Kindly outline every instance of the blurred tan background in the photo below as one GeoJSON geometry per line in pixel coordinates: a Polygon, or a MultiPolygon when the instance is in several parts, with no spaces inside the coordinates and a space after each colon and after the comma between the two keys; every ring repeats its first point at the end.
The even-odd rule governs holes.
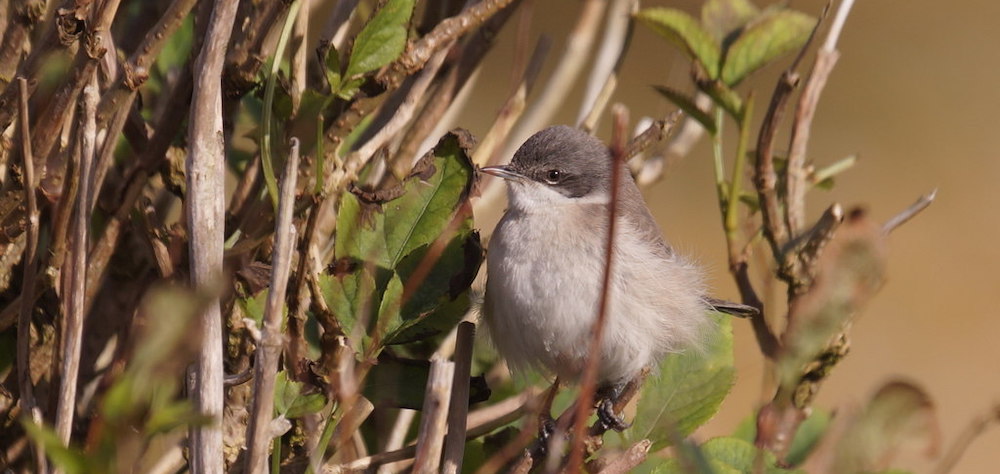
{"type": "MultiPolygon", "coordinates": [[[[814,123],[808,157],[821,166],[857,152],[861,162],[838,179],[834,190],[810,193],[811,218],[832,202],[865,206],[882,222],[934,188],[940,190],[933,206],[892,234],[888,283],[854,325],[851,354],[836,368],[822,389],[816,405],[831,408],[859,406],[885,381],[899,376],[921,384],[935,400],[945,448],[970,421],[1000,400],[1000,311],[992,300],[1000,291],[1000,191],[996,190],[1000,174],[1000,24],[1000,3],[985,0],[956,2],[860,0],[854,7],[838,46],[842,54],[822,97],[814,123]]],[[[670,166],[664,179],[644,192],[668,239],[684,252],[706,264],[717,295],[736,299],[737,294],[726,268],[724,243],[714,193],[710,150],[704,139],[685,159],[670,166]]],[[[624,65],[623,79],[613,99],[629,107],[633,121],[642,116],[660,117],[673,109],[649,86],[659,83],[690,91],[689,64],[672,45],[639,26],[624,65]]],[[[762,361],[748,323],[736,321],[738,382],[717,417],[696,435],[702,439],[730,432],[761,400],[762,361]]],[[[463,114],[455,122],[482,138],[510,88],[515,15],[488,60],[463,114]]],[[[534,1],[531,35],[547,32],[556,40],[546,65],[551,66],[566,47],[562,42],[577,16],[581,1],[534,1]]],[[[995,473],[1000,462],[1000,428],[995,426],[971,445],[954,473],[995,473]]],[[[759,99],[768,98],[784,63],[761,71],[739,90],[755,90],[759,99]]],[[[911,449],[902,453],[894,465],[928,473],[936,462],[911,449]]],[[[578,111],[582,87],[578,84],[553,123],[573,123],[578,111]]],[[[656,5],[681,7],[697,16],[701,1],[642,1],[643,7],[656,5]]],[[[824,1],[789,1],[792,7],[818,15],[824,1]]],[[[608,139],[606,119],[598,136],[608,139]]],[[[758,120],[767,102],[758,100],[758,120]]],[[[492,226],[494,221],[479,221],[483,227],[492,226]]]]}

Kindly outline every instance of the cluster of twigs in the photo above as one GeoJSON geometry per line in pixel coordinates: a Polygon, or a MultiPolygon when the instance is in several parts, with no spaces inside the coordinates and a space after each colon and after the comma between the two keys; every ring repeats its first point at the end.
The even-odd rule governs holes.
{"type": "MultiPolygon", "coordinates": [[[[626,472],[644,461],[652,443],[639,439],[620,453],[598,456],[604,432],[585,425],[594,394],[596,361],[590,361],[577,404],[556,420],[557,433],[573,433],[568,453],[559,434],[544,452],[531,449],[542,413],[548,415],[557,386],[544,394],[533,388],[469,412],[474,328],[469,314],[443,338],[413,344],[430,361],[416,440],[408,439],[416,411],[383,409],[365,396],[366,379],[385,359],[388,320],[370,320],[383,307],[401,308],[413,299],[472,216],[500,212],[502,185],[490,182],[478,190],[472,177],[435,237],[425,244],[395,299],[360,298],[352,314],[337,313],[324,283],[357,277],[357,294],[374,293],[362,277],[386,270],[336,254],[350,229],[362,228],[412,181],[437,172],[422,159],[459,110],[495,37],[516,13],[515,63],[508,98],[474,151],[466,134],[454,133],[457,153],[480,167],[507,158],[526,137],[551,121],[599,43],[576,125],[593,131],[611,99],[634,26],[635,0],[586,0],[551,73],[531,96],[554,42],[544,35],[535,46],[527,41],[533,3],[519,0],[413,1],[229,0],[11,0],[0,9],[5,27],[0,45],[0,129],[4,130],[0,155],[0,332],[16,325],[16,396],[2,391],[0,411],[6,414],[0,463],[24,471],[118,468],[170,473],[186,465],[194,472],[267,471],[348,472],[362,470],[433,472],[461,472],[467,440],[480,438],[525,417],[526,425],[479,465],[479,470],[626,472]],[[352,64],[380,21],[402,38],[400,50],[382,54],[369,69],[352,64]],[[165,281],[189,288],[167,311],[149,301],[165,281]],[[185,334],[145,332],[152,317],[191,322],[185,334]],[[360,434],[395,414],[376,453],[360,434]],[[347,202],[360,202],[359,220],[346,223],[338,217],[347,202]],[[256,322],[248,308],[264,288],[269,288],[256,322]],[[226,176],[237,180],[226,203],[226,176]],[[256,136],[255,144],[239,146],[244,134],[256,136]],[[124,397],[135,383],[152,386],[124,397]],[[311,18],[326,14],[318,33],[311,18]],[[113,433],[118,428],[142,440],[113,433]],[[11,277],[20,262],[21,279],[11,277]]],[[[804,160],[811,120],[836,57],[836,42],[852,2],[842,2],[797,102],[787,164],[780,176],[774,163],[774,138],[799,79],[796,71],[805,51],[779,81],[756,143],[753,180],[761,210],[760,232],[790,293],[786,332],[777,331],[748,274],[750,253],[760,238],[739,242],[738,196],[744,175],[737,166],[727,189],[719,186],[731,268],[745,302],[762,310],[752,322],[763,353],[779,367],[779,388],[758,417],[757,446],[780,455],[803,418],[822,378],[847,350],[846,323],[878,284],[880,267],[860,277],[868,286],[837,301],[841,314],[818,354],[794,345],[796,330],[830,305],[839,263],[854,243],[871,244],[877,262],[880,238],[930,204],[933,193],[879,228],[835,203],[810,227],[805,222],[805,192],[818,177],[804,160]]],[[[653,121],[630,141],[625,134],[627,112],[620,106],[614,113],[613,156],[629,164],[641,186],[657,180],[664,169],[663,156],[647,157],[641,153],[670,134],[678,114],[653,121]]],[[[663,155],[684,155],[699,132],[696,121],[686,118],[663,155]]],[[[475,271],[482,257],[477,236],[470,235],[465,255],[475,271]]],[[[750,133],[742,127],[737,164],[746,158],[750,133]]],[[[619,400],[619,409],[639,391],[637,380],[619,400]]],[[[592,347],[599,343],[605,311],[602,303],[592,347]]],[[[471,276],[454,280],[466,294],[471,276]]]]}

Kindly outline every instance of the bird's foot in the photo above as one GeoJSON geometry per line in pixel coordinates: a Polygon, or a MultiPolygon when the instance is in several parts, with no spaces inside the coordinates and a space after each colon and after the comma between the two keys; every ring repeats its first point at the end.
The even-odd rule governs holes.
{"type": "Polygon", "coordinates": [[[549,415],[545,414],[539,416],[539,423],[538,438],[535,444],[530,450],[533,457],[540,458],[545,456],[549,445],[554,435],[555,437],[557,425],[555,420],[549,415]]]}
{"type": "Polygon", "coordinates": [[[624,431],[632,425],[625,422],[623,418],[617,415],[614,411],[614,401],[609,398],[603,398],[599,403],[597,408],[598,428],[604,431],[614,430],[620,432],[624,431]]]}

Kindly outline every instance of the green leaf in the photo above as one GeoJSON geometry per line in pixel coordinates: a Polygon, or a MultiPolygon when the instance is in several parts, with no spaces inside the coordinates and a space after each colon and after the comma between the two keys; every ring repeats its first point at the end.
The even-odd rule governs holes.
{"type": "Polygon", "coordinates": [[[256,322],[258,328],[262,326],[268,291],[267,287],[259,291],[255,294],[246,298],[238,298],[237,303],[240,307],[246,317],[256,322]]]}
{"type": "Polygon", "coordinates": [[[288,418],[298,418],[304,415],[318,412],[325,406],[326,402],[323,393],[303,393],[304,383],[289,380],[285,371],[281,371],[276,375],[275,384],[274,411],[276,416],[284,416],[288,418]]]}
{"type": "Polygon", "coordinates": [[[689,116],[699,122],[711,136],[716,134],[715,122],[710,113],[700,109],[693,99],[679,91],[665,86],[653,86],[659,93],[665,97],[682,110],[689,116]]]}
{"type": "MultiPolygon", "coordinates": [[[[809,455],[826,433],[832,419],[829,411],[814,408],[807,418],[800,424],[793,438],[786,455],[784,465],[789,466],[796,466],[804,462],[809,455]]],[[[756,424],[757,416],[756,412],[740,422],[730,437],[753,443],[756,437],[756,424]]]]}
{"type": "Polygon", "coordinates": [[[787,9],[770,10],[748,26],[726,51],[721,77],[722,81],[731,86],[738,84],[746,76],[776,59],[803,46],[816,24],[816,19],[803,13],[787,9]]]}
{"type": "Polygon", "coordinates": [[[733,347],[731,319],[718,314],[711,314],[717,326],[707,343],[703,352],[691,351],[670,356],[660,365],[660,374],[647,382],[641,393],[633,428],[629,430],[636,439],[647,438],[654,442],[651,451],[656,451],[670,444],[670,440],[688,435],[714,415],[735,381],[735,371],[733,365],[733,347]]]}
{"type": "Polygon", "coordinates": [[[713,81],[703,81],[698,84],[698,87],[712,98],[714,102],[725,110],[732,117],[738,122],[743,122],[744,106],[743,101],[739,94],[721,81],[715,80],[713,81]]]}
{"type": "Polygon", "coordinates": [[[702,6],[701,13],[702,24],[724,48],[744,26],[760,13],[759,9],[748,0],[709,0],[702,6]]]}
{"type": "Polygon", "coordinates": [[[449,330],[462,319],[470,306],[468,290],[479,270],[484,256],[478,233],[471,230],[471,219],[466,219],[463,231],[450,242],[435,260],[433,246],[421,247],[402,260],[397,269],[405,286],[412,286],[401,310],[402,325],[387,339],[386,344],[397,344],[421,340],[449,330]],[[422,268],[432,264],[429,270],[422,268]]]}
{"type": "Polygon", "coordinates": [[[859,416],[851,422],[843,436],[838,442],[831,472],[855,472],[884,470],[899,446],[908,440],[920,440],[926,443],[928,453],[933,453],[939,444],[940,434],[933,403],[928,395],[921,387],[905,381],[893,381],[882,386],[859,416]]]}
{"type": "Polygon", "coordinates": [[[345,76],[347,78],[354,78],[378,69],[396,59],[404,50],[407,39],[407,25],[413,12],[415,0],[388,0],[382,8],[378,10],[357,36],[354,43],[345,76]]]}
{"type": "Polygon", "coordinates": [[[744,440],[730,437],[721,437],[712,439],[701,445],[697,452],[703,459],[704,463],[699,466],[698,459],[692,459],[690,453],[673,459],[656,468],[653,472],[659,474],[682,474],[692,472],[704,473],[749,474],[760,472],[771,474],[796,473],[801,471],[785,469],[777,466],[775,456],[767,451],[760,451],[752,444],[744,440]],[[763,469],[757,469],[757,462],[762,462],[763,469]],[[680,458],[684,458],[687,462],[682,462],[680,458]]]}
{"type": "MultiPolygon", "coordinates": [[[[374,268],[346,259],[341,259],[335,267],[344,267],[334,271],[334,274],[321,274],[318,279],[320,290],[327,305],[348,337],[355,336],[355,325],[360,321],[373,322],[378,309],[381,304],[381,296],[388,281],[389,274],[382,272],[384,276],[376,278],[374,268]]],[[[354,350],[360,352],[368,345],[367,328],[361,331],[362,336],[360,341],[351,340],[354,350]]]]}
{"type": "Polygon", "coordinates": [[[643,10],[637,13],[637,18],[648,25],[658,34],[682,48],[685,53],[699,64],[711,79],[717,78],[719,74],[719,67],[721,54],[719,45],[709,32],[703,29],[696,19],[681,10],[669,8],[656,7],[643,10]]]}
{"type": "Polygon", "coordinates": [[[82,450],[65,447],[54,431],[44,426],[37,425],[24,416],[22,425],[28,437],[42,446],[47,456],[53,464],[66,474],[82,474],[93,471],[94,466],[89,462],[82,450]]]}
{"type": "Polygon", "coordinates": [[[337,224],[336,254],[338,258],[348,257],[360,261],[373,262],[376,266],[393,270],[403,258],[418,248],[434,242],[450,223],[455,212],[461,210],[469,195],[473,180],[473,168],[469,155],[471,136],[463,130],[447,133],[435,147],[416,164],[412,173],[398,189],[380,191],[381,195],[391,195],[395,198],[381,198],[361,192],[344,194],[337,224]]]}
{"type": "Polygon", "coordinates": [[[331,91],[337,91],[340,89],[342,77],[341,74],[341,67],[340,56],[335,47],[331,44],[328,49],[324,63],[325,65],[325,76],[331,91]]]}

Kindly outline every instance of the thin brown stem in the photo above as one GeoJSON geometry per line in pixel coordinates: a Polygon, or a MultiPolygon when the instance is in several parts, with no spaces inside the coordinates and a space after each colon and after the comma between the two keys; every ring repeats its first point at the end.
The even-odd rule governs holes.
{"type": "MultiPolygon", "coordinates": [[[[186,166],[187,193],[185,205],[190,238],[189,243],[192,283],[197,289],[210,291],[219,284],[223,273],[222,265],[224,234],[224,156],[221,78],[226,49],[231,34],[238,2],[217,0],[214,4],[205,39],[194,68],[194,84],[189,123],[189,150],[186,166]]],[[[189,441],[192,470],[199,473],[214,474],[223,472],[223,438],[220,424],[224,401],[223,344],[219,300],[215,295],[199,316],[197,328],[203,338],[195,366],[190,391],[198,411],[214,419],[213,424],[192,427],[189,441]]]]}
{"type": "Polygon", "coordinates": [[[449,361],[432,358],[430,373],[425,394],[414,464],[412,471],[417,474],[431,474],[438,473],[439,469],[444,438],[448,427],[447,422],[449,408],[450,404],[455,364],[449,361]]]}
{"type": "Polygon", "coordinates": [[[985,432],[991,425],[1000,424],[1000,404],[990,408],[988,412],[975,417],[970,422],[954,441],[942,457],[938,464],[933,470],[933,474],[946,474],[952,471],[967,449],[972,445],[973,441],[985,432]]]}
{"type": "Polygon", "coordinates": [[[80,127],[80,143],[79,190],[76,201],[76,215],[74,220],[71,268],[67,310],[64,327],[61,376],[56,419],[56,432],[63,445],[68,445],[71,433],[76,403],[76,393],[82,343],[82,334],[85,311],[86,276],[88,272],[87,256],[90,216],[88,198],[90,194],[89,181],[96,148],[96,111],[98,99],[97,77],[92,75],[89,82],[83,89],[83,115],[80,127]]]}
{"type": "Polygon", "coordinates": [[[612,167],[609,203],[603,278],[597,316],[591,330],[591,338],[588,348],[588,360],[582,379],[573,432],[573,444],[568,465],[568,472],[580,472],[583,463],[584,437],[586,430],[585,421],[589,411],[592,407],[601,355],[602,341],[608,315],[608,302],[610,294],[614,259],[613,259],[618,210],[618,191],[622,177],[627,137],[627,109],[617,103],[613,109],[614,124],[611,149],[612,167]]]}
{"type": "Polygon", "coordinates": [[[836,43],[842,30],[846,17],[853,5],[853,0],[844,0],[839,6],[832,25],[822,46],[819,50],[807,83],[805,85],[797,105],[795,121],[793,126],[786,171],[787,201],[785,218],[789,233],[793,238],[801,233],[805,225],[805,194],[808,188],[808,174],[805,169],[806,148],[809,138],[812,121],[822,92],[831,72],[839,57],[839,53],[836,49],[836,43]]]}
{"type": "MultiPolygon", "coordinates": [[[[22,258],[23,272],[21,301],[34,301],[37,269],[37,255],[39,216],[36,193],[36,179],[34,171],[28,103],[29,96],[27,81],[23,78],[17,78],[20,95],[19,119],[24,175],[24,188],[27,211],[26,244],[22,258]]],[[[33,304],[21,304],[19,314],[17,336],[17,377],[20,395],[20,406],[22,413],[33,414],[36,404],[30,370],[31,348],[31,336],[33,304]]],[[[33,450],[37,469],[42,472],[45,468],[45,458],[43,449],[40,444],[35,444],[33,450]]]]}
{"type": "Polygon", "coordinates": [[[274,402],[275,379],[283,343],[282,320],[285,296],[293,257],[292,252],[295,241],[295,229],[292,223],[294,208],[299,157],[299,139],[292,138],[280,193],[279,206],[275,226],[275,240],[272,258],[272,271],[261,336],[254,366],[254,400],[247,431],[247,441],[246,472],[264,472],[266,464],[269,444],[274,436],[270,431],[274,402]]]}
{"type": "Polygon", "coordinates": [[[883,232],[887,234],[890,233],[900,226],[904,224],[931,205],[936,197],[937,188],[929,193],[920,197],[910,206],[887,221],[882,228],[883,232]]]}
{"type": "Polygon", "coordinates": [[[461,472],[465,446],[466,424],[468,416],[469,400],[469,387],[472,359],[473,342],[475,335],[475,324],[470,321],[459,322],[456,341],[454,379],[452,386],[451,398],[447,420],[448,431],[444,443],[443,472],[447,474],[453,474],[461,472]]]}

